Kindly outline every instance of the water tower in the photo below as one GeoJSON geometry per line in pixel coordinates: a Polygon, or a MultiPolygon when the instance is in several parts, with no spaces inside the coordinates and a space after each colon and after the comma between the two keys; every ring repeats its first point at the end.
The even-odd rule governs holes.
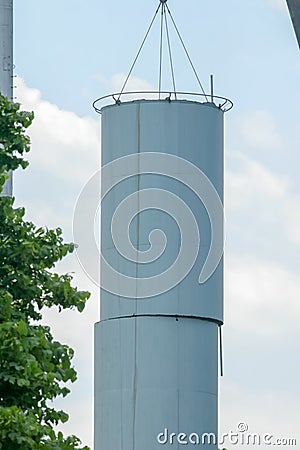
{"type": "Polygon", "coordinates": [[[194,448],[199,439],[203,449],[217,449],[218,411],[219,337],[223,319],[223,153],[223,113],[233,106],[229,100],[214,95],[213,85],[208,95],[203,89],[166,1],[161,0],[126,80],[120,92],[97,100],[93,105],[102,116],[101,235],[101,302],[100,319],[95,328],[95,450],[152,450],[165,446],[169,448],[194,448]],[[126,84],[154,21],[161,12],[161,34],[166,33],[173,87],[170,91],[162,91],[161,84],[162,51],[160,55],[159,88],[157,92],[125,93],[126,84]],[[200,92],[192,94],[176,91],[168,24],[173,25],[199,83],[200,92]]]}

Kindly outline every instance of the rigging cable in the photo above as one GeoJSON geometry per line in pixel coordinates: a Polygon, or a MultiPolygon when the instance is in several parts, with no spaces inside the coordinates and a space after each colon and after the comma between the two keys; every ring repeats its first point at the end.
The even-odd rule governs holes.
{"type": "Polygon", "coordinates": [[[176,89],[174,69],[172,57],[169,29],[167,21],[167,17],[166,10],[167,10],[169,14],[174,27],[194,74],[202,92],[207,102],[209,101],[190,56],[182,38],[179,31],[174,19],[169,8],[166,3],[167,0],[161,0],[157,8],[141,44],[134,60],[131,66],[128,74],[124,82],[121,90],[119,94],[117,99],[115,99],[116,103],[120,103],[120,98],[122,95],[136,63],[142,50],[146,40],[150,32],[156,17],[161,7],[160,43],[159,56],[159,85],[158,87],[159,99],[161,98],[162,86],[162,76],[163,54],[163,25],[165,20],[165,24],[167,40],[169,57],[173,88],[174,89],[175,99],[177,99],[177,94],[176,89]]]}
{"type": "Polygon", "coordinates": [[[170,41],[168,25],[167,20],[167,16],[165,13],[165,22],[166,32],[168,47],[170,64],[172,79],[173,88],[175,95],[175,99],[177,99],[176,86],[175,82],[175,78],[173,62],[172,58],[171,45],[170,41]]]}
{"type": "Polygon", "coordinates": [[[165,4],[161,3],[161,17],[160,36],[160,43],[159,62],[159,100],[161,97],[161,92],[162,74],[162,68],[163,50],[163,31],[164,13],[164,5],[165,4]]]}
{"type": "Polygon", "coordinates": [[[126,85],[134,67],[139,56],[141,52],[145,42],[149,34],[155,19],[161,6],[161,4],[160,4],[155,12],[155,13],[149,26],[145,36],[139,49],[131,67],[127,76],[125,80],[120,93],[118,97],[118,102],[120,99],[121,95],[122,95],[126,85]]]}
{"type": "Polygon", "coordinates": [[[193,70],[194,74],[203,93],[208,103],[208,99],[201,82],[199,78],[195,68],[190,57],[186,47],[181,36],[179,31],[174,20],[170,10],[166,3],[166,7],[168,12],[170,16],[175,29],[181,43],[188,59],[193,70]]]}

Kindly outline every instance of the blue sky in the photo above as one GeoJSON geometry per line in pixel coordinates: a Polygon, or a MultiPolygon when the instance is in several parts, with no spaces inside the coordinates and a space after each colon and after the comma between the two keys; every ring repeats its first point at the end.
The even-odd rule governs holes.
{"type": "MultiPolygon", "coordinates": [[[[242,0],[189,1],[169,0],[169,5],[202,81],[208,91],[209,74],[215,74],[215,93],[231,98],[235,106],[226,116],[226,220],[227,224],[225,321],[224,338],[225,376],[220,382],[220,423],[222,431],[235,430],[238,422],[244,420],[253,432],[271,432],[283,437],[300,437],[297,420],[300,396],[298,378],[299,369],[300,265],[300,187],[299,180],[300,54],[284,0],[242,0]]],[[[118,0],[108,2],[68,0],[60,1],[15,0],[15,72],[18,76],[15,95],[25,109],[35,109],[36,119],[30,133],[32,138],[31,167],[16,175],[14,192],[18,203],[27,206],[28,217],[39,225],[62,226],[68,239],[72,238],[72,218],[75,202],[85,182],[99,166],[100,142],[100,118],[93,111],[91,103],[96,98],[119,89],[122,79],[127,72],[157,5],[156,1],[118,0]]],[[[81,270],[74,256],[66,259],[58,268],[62,271],[74,271],[76,284],[93,292],[93,297],[84,314],[51,312],[47,314],[56,336],[75,347],[79,378],[68,399],[58,403],[71,413],[71,423],[65,427],[66,432],[79,434],[87,444],[92,444],[92,411],[93,323],[98,320],[98,291],[81,270]]],[[[130,88],[157,87],[158,69],[158,22],[147,43],[130,81],[130,88]]],[[[189,66],[176,40],[172,34],[175,70],[178,90],[195,91],[197,87],[189,66]]],[[[167,74],[164,87],[169,88],[170,82],[167,74]]]]}

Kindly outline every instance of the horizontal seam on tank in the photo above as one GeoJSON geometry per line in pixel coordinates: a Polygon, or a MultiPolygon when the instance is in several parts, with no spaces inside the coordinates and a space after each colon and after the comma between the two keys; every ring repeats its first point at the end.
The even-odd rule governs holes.
{"type": "Polygon", "coordinates": [[[139,314],[125,315],[108,318],[101,320],[98,323],[110,321],[115,320],[126,319],[130,318],[143,317],[156,317],[179,318],[183,318],[201,320],[215,323],[220,326],[221,325],[223,325],[223,321],[216,319],[200,316],[189,315],[179,314],[152,314],[148,313],[150,314],[139,314]]]}
{"type": "MultiPolygon", "coordinates": [[[[219,394],[203,390],[185,389],[179,388],[180,393],[181,392],[186,391],[190,392],[197,393],[205,394],[217,397],[218,395],[219,394]]],[[[98,392],[108,392],[125,391],[130,392],[134,389],[130,388],[106,388],[102,389],[99,389],[98,392]]],[[[159,387],[155,388],[139,388],[139,390],[148,391],[159,391],[163,388],[159,387]]],[[[164,391],[171,391],[176,389],[174,388],[170,388],[163,386],[164,391]]]]}

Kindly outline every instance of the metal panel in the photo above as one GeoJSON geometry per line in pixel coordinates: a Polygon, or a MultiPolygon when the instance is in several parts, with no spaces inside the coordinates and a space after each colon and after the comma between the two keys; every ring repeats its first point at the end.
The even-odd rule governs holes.
{"type": "MultiPolygon", "coordinates": [[[[111,236],[111,222],[114,212],[121,201],[131,193],[153,187],[174,193],[188,205],[197,219],[201,236],[200,249],[196,262],[191,271],[182,282],[169,291],[148,299],[138,300],[127,298],[101,290],[101,319],[139,314],[175,314],[210,318],[219,322],[223,322],[223,265],[222,260],[213,276],[202,285],[197,282],[211,243],[211,225],[205,208],[191,190],[183,184],[157,174],[147,175],[141,174],[137,167],[136,172],[137,176],[126,180],[112,190],[102,204],[101,237],[102,252],[105,258],[116,270],[129,276],[134,276],[138,271],[139,277],[149,277],[162,272],[173,263],[176,258],[180,244],[180,237],[173,221],[168,214],[160,211],[142,212],[137,222],[132,222],[130,235],[133,246],[139,246],[139,250],[146,250],[149,245],[149,233],[155,229],[162,229],[166,234],[168,241],[165,253],[153,264],[135,264],[122,257],[115,249],[111,236]]],[[[103,165],[131,153],[159,152],[177,156],[194,164],[210,179],[221,199],[223,198],[223,112],[213,104],[207,103],[202,104],[188,101],[136,101],[129,103],[107,107],[102,110],[102,159],[103,165]]],[[[187,241],[191,254],[196,244],[191,235],[187,241]]],[[[186,172],[184,176],[188,179],[190,174],[186,172]]],[[[136,212],[139,207],[136,198],[136,212]]],[[[137,281],[137,293],[140,287],[137,281]]],[[[178,167],[179,172],[183,169],[178,167]]]]}

